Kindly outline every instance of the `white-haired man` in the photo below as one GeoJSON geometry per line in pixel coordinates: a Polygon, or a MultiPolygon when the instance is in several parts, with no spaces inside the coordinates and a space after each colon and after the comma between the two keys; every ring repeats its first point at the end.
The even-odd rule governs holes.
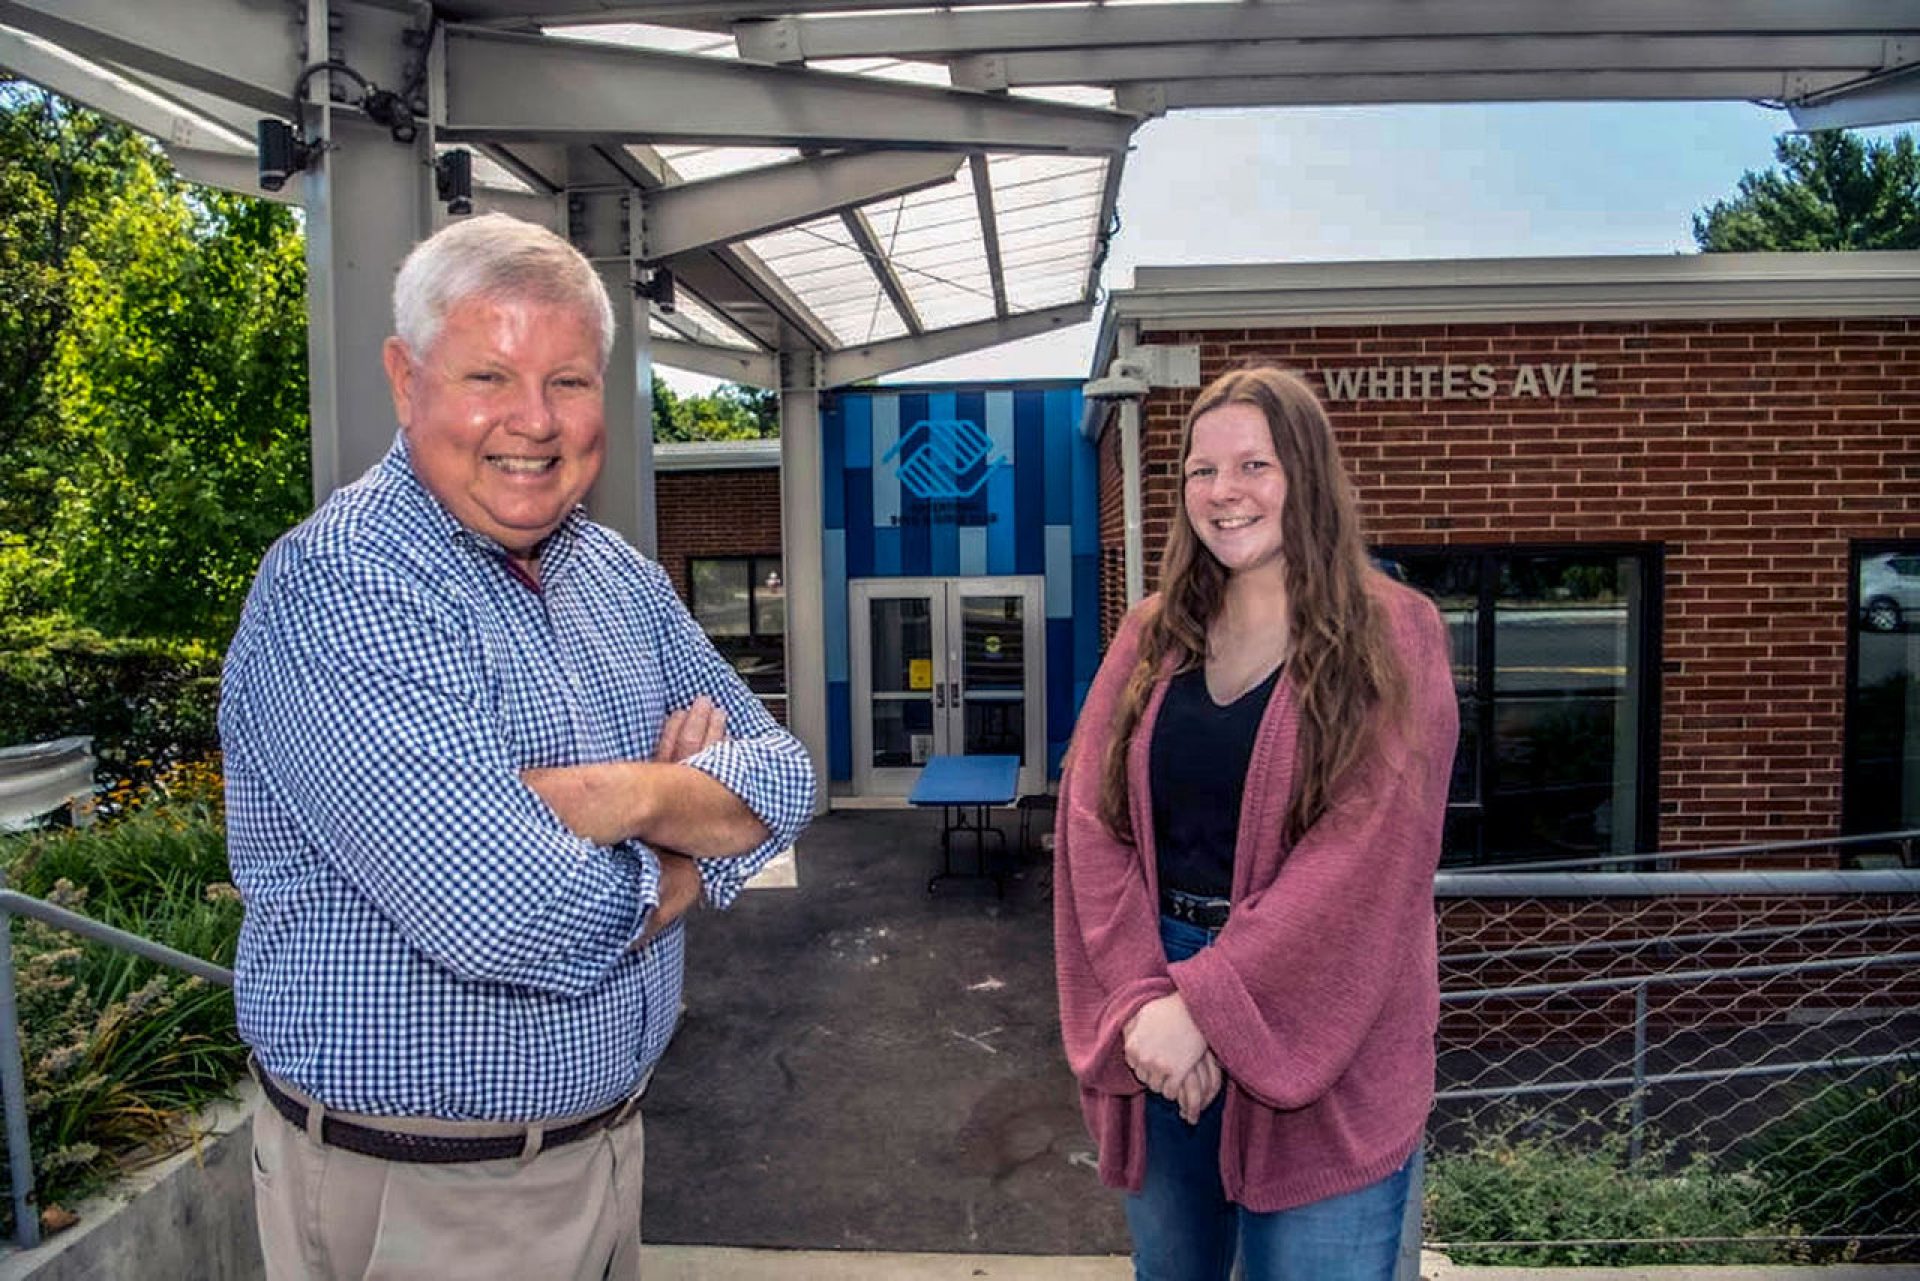
{"type": "Polygon", "coordinates": [[[803,748],[768,716],[680,605],[664,572],[579,510],[605,454],[602,376],[612,337],[612,307],[591,265],[552,232],[494,214],[453,224],[414,249],[395,281],[395,334],[383,354],[401,431],[387,457],[278,542],[263,561],[225,665],[220,719],[227,774],[230,861],[247,906],[235,969],[237,1013],[267,1099],[255,1119],[255,1193],[271,1278],[637,1277],[642,1147],[637,1101],[678,1015],[684,948],[677,918],[702,895],[721,906],[811,815],[815,781],[803,748]]]}

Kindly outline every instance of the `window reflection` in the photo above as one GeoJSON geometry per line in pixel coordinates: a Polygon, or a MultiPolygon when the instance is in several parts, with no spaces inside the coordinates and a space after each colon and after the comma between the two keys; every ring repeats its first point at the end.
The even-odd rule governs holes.
{"type": "Polygon", "coordinates": [[[1845,827],[1849,833],[1869,833],[1920,828],[1920,624],[1920,543],[1889,545],[1862,544],[1853,549],[1854,617],[1844,782],[1845,827]]]}
{"type": "Polygon", "coordinates": [[[1648,673],[1641,670],[1647,552],[1542,552],[1514,549],[1414,549],[1390,553],[1408,582],[1433,597],[1449,627],[1462,724],[1450,798],[1446,861],[1449,865],[1631,854],[1644,847],[1640,821],[1641,719],[1648,673]]]}
{"type": "Polygon", "coordinates": [[[784,572],[778,556],[694,557],[687,562],[691,612],[703,630],[756,694],[766,699],[785,696],[784,640],[784,572]]]}

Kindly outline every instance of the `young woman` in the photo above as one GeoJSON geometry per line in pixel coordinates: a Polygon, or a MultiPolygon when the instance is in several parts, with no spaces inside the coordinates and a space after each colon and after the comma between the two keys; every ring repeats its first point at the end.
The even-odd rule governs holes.
{"type": "Polygon", "coordinates": [[[1064,1040],[1107,1185],[1125,1189],[1139,1281],[1225,1281],[1238,1256],[1246,1281],[1384,1281],[1392,1276],[1433,1088],[1438,992],[1432,888],[1458,725],[1446,628],[1432,603],[1372,568],[1326,414],[1303,379],[1271,366],[1232,371],[1202,390],[1187,417],[1182,448],[1183,503],[1163,556],[1160,589],[1124,620],[1084,705],[1062,790],[1056,846],[1056,951],[1064,1040]]]}

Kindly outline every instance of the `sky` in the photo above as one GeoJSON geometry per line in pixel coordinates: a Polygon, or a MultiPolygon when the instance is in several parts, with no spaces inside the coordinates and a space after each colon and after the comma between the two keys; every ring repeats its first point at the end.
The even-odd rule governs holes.
{"type": "MultiPolygon", "coordinates": [[[[1734,192],[1744,171],[1772,168],[1774,139],[1792,126],[1787,113],[1743,103],[1455,105],[1188,111],[1149,122],[1136,133],[1119,200],[1122,223],[1104,271],[1105,288],[1126,288],[1136,266],[1692,252],[1691,215],[1734,192]]],[[[892,374],[885,382],[1088,376],[1097,323],[1093,323],[892,374]]],[[[660,368],[675,387],[706,391],[714,381],[660,368]]]]}

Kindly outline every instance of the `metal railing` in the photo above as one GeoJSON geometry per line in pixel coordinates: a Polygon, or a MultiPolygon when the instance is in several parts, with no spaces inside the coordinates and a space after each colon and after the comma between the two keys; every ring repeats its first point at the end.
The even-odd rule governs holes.
{"type": "MultiPolygon", "coordinates": [[[[1871,1105],[1873,1083],[1889,1070],[1920,1063],[1920,871],[1541,872],[1515,869],[1441,873],[1434,886],[1440,915],[1442,994],[1438,1092],[1430,1139],[1429,1187],[1486,1136],[1549,1137],[1587,1151],[1618,1137],[1627,1166],[1646,1165],[1650,1154],[1673,1170],[1696,1158],[1741,1165],[1754,1137],[1793,1120],[1797,1102],[1858,1096],[1871,1105]]],[[[39,1244],[10,936],[13,916],[33,919],[230,988],[232,971],[5,887],[0,878],[0,1068],[17,1246],[39,1244]]],[[[1909,1189],[1908,1225],[1891,1232],[1854,1232],[1847,1224],[1797,1222],[1792,1233],[1741,1234],[1740,1241],[1920,1243],[1920,1189],[1909,1189]]],[[[1760,856],[1852,841],[1791,842],[1690,853],[1699,860],[1760,856]]],[[[1796,1181],[1816,1191],[1839,1176],[1811,1159],[1796,1181]]],[[[1556,1241],[1454,1241],[1454,1246],[1595,1244],[1563,1238],[1556,1241]]],[[[1835,1106],[1827,1137],[1858,1118],[1835,1106]]],[[[1859,839],[1912,842],[1920,830],[1859,839]]],[[[1617,1235],[1597,1244],[1628,1244],[1649,1238],[1617,1235]]]]}
{"type": "Polygon", "coordinates": [[[15,1222],[14,1243],[23,1250],[39,1244],[41,1227],[33,1205],[33,1176],[26,1101],[24,1065],[17,1015],[11,926],[14,916],[27,917],[226,987],[232,987],[232,971],[45,901],[4,888],[4,874],[0,872],[0,1101],[4,1107],[10,1181],[15,1222]]]}
{"type": "MultiPolygon", "coordinates": [[[[1500,1216],[1470,1215],[1480,1233],[1440,1244],[1458,1249],[1507,1248],[1506,1262],[1545,1262],[1579,1246],[1592,1261],[1752,1261],[1814,1257],[1846,1247],[1880,1257],[1920,1258],[1920,1181],[1894,1148],[1920,1139],[1920,870],[1863,871],[1501,872],[1444,873],[1436,882],[1442,946],[1439,1088],[1429,1142],[1430,1188],[1475,1184],[1482,1200],[1526,1192],[1501,1177],[1580,1177],[1619,1192],[1603,1233],[1539,1210],[1519,1238],[1500,1216]],[[1691,1241],[1721,1254],[1648,1254],[1691,1241]],[[1642,1193],[1648,1210],[1638,1223],[1630,1207],[1642,1193]]],[[[1769,854],[1810,844],[1743,847],[1739,855],[1769,854]]]]}

